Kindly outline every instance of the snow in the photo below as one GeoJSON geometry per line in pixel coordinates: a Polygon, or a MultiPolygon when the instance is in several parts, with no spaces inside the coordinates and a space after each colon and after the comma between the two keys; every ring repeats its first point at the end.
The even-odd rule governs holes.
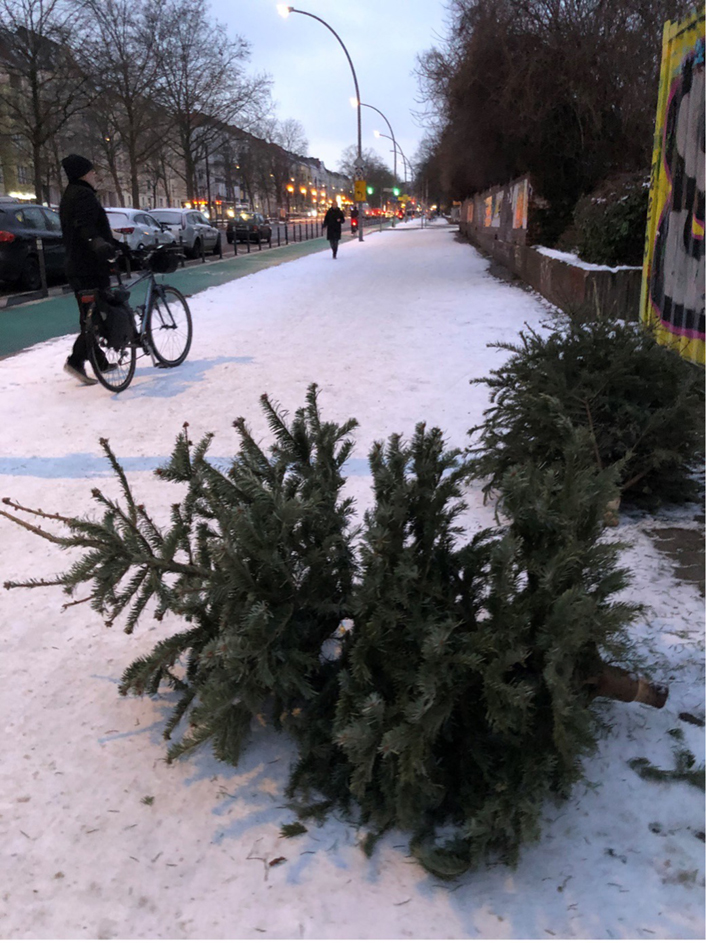
{"type": "Polygon", "coordinates": [[[641,270],[642,266],[631,266],[623,265],[614,267],[606,265],[590,263],[581,260],[575,253],[558,250],[541,246],[532,247],[539,253],[548,257],[562,261],[582,269],[592,271],[607,271],[611,272],[641,270]]]}
{"type": "MultiPolygon", "coordinates": [[[[600,710],[607,730],[569,802],[545,808],[540,841],[524,848],[516,871],[494,862],[448,886],[427,874],[407,854],[407,835],[390,833],[367,860],[355,826],[334,816],[295,839],[279,838],[280,825],[295,820],[282,795],[293,750],[286,738],[258,728],[238,769],[216,761],[207,747],[169,767],[161,734],[169,701],[119,697],[116,685],[126,665],[180,625],[174,618],[156,626],[148,617],[129,638],[118,625],[108,629],[87,605],[60,609],[66,598],[53,588],[0,592],[3,681],[0,699],[5,728],[0,836],[5,874],[0,912],[1,938],[335,939],[414,938],[559,939],[704,938],[704,794],[686,784],[643,781],[627,764],[635,756],[671,770],[678,728],[700,764],[704,757],[704,730],[678,719],[682,710],[704,717],[704,604],[696,588],[675,578],[670,561],[656,550],[647,532],[663,519],[623,515],[614,536],[628,542],[623,561],[635,575],[626,596],[650,607],[633,634],[654,679],[669,683],[670,699],[662,711],[635,704],[605,703],[600,710]]],[[[500,364],[506,355],[485,345],[543,324],[551,309],[539,297],[493,279],[483,258],[446,226],[408,225],[344,242],[335,261],[328,250],[209,290],[191,299],[196,335],[188,361],[177,370],[161,371],[140,365],[132,386],[121,395],[78,386],[61,369],[71,338],[53,340],[0,363],[0,389],[5,415],[0,463],[0,492],[27,506],[69,514],[87,511],[93,486],[119,496],[97,440],[107,435],[140,499],[164,522],[178,493],[152,476],[186,420],[194,437],[213,431],[212,459],[225,462],[237,446],[232,420],[243,414],[260,437],[269,437],[257,400],[265,390],[291,412],[303,404],[308,383],[317,381],[325,419],[358,418],[357,448],[348,465],[348,487],[362,514],[371,493],[366,457],[372,441],[398,431],[410,435],[420,419],[444,429],[452,445],[464,446],[487,404],[485,388],[468,382],[500,364]]],[[[2,580],[53,575],[67,568],[69,555],[0,517],[0,573],[2,580]]],[[[492,510],[471,487],[465,522],[471,530],[492,523],[492,510]]],[[[664,522],[694,527],[692,509],[667,511],[664,522]]]]}

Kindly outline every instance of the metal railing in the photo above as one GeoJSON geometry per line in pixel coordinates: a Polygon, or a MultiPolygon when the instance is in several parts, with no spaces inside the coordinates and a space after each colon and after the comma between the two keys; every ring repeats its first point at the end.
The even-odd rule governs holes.
{"type": "MultiPolygon", "coordinates": [[[[218,253],[214,254],[213,261],[264,250],[323,238],[322,220],[318,218],[308,220],[273,223],[269,241],[248,239],[242,243],[235,238],[231,244],[226,245],[226,226],[219,226],[221,236],[218,253]],[[239,244],[243,246],[240,253],[239,244]]],[[[4,307],[9,307],[48,297],[49,291],[46,266],[44,241],[41,237],[36,237],[35,243],[40,279],[40,288],[6,295],[4,307]]],[[[187,262],[183,250],[180,264],[183,268],[189,265],[207,263],[208,258],[205,254],[203,241],[200,239],[200,252],[197,258],[187,262]]],[[[381,217],[368,217],[363,220],[365,227],[377,226],[381,229],[381,217]]],[[[126,253],[124,260],[128,277],[132,274],[130,254],[126,253]]],[[[348,219],[343,226],[343,236],[350,234],[350,223],[348,219]]],[[[66,294],[72,290],[65,284],[59,285],[66,294]]],[[[184,244],[181,236],[178,240],[178,245],[184,250],[184,244]]]]}

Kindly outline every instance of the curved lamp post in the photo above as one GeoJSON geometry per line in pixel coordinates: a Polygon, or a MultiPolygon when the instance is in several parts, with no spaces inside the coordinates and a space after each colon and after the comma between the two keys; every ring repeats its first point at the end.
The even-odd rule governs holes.
{"type": "MultiPolygon", "coordinates": [[[[412,177],[410,163],[405,156],[403,151],[394,138],[375,130],[375,137],[381,137],[392,141],[394,145],[394,153],[396,153],[397,148],[403,160],[404,164],[405,177],[412,177]]],[[[413,184],[413,178],[408,181],[413,184]]],[[[406,184],[406,178],[404,182],[406,184]]]]}
{"type": "MultiPolygon", "coordinates": [[[[357,77],[350,55],[344,43],[338,34],[326,21],[315,15],[306,11],[300,10],[285,4],[277,4],[278,13],[286,19],[291,12],[304,15],[316,20],[326,27],[336,38],[344,51],[351,69],[354,82],[357,102],[357,142],[358,164],[362,166],[361,116],[360,98],[357,77]]],[[[359,200],[357,204],[358,212],[358,240],[363,242],[363,225],[361,208],[362,204],[359,200]]]]}
{"type": "MultiPolygon", "coordinates": [[[[398,143],[394,138],[375,130],[374,133],[375,137],[379,137],[391,140],[394,145],[394,152],[396,155],[397,149],[401,156],[404,164],[404,170],[406,175],[411,175],[411,167],[410,163],[405,156],[403,151],[398,143]]],[[[410,182],[414,182],[411,179],[410,182]]]]}
{"type": "Polygon", "coordinates": [[[361,102],[357,102],[356,98],[351,98],[350,101],[353,107],[357,107],[358,104],[365,108],[369,108],[379,114],[385,121],[390,132],[392,141],[395,143],[394,154],[394,177],[396,182],[397,174],[397,152],[396,147],[397,147],[392,126],[384,114],[377,107],[361,102]]]}

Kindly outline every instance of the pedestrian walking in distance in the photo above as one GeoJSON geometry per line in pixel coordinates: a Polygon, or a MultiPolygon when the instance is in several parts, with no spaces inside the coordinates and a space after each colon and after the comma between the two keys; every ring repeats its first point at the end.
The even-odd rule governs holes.
{"type": "Polygon", "coordinates": [[[333,260],[337,257],[338,246],[342,233],[342,225],[345,221],[345,217],[340,207],[334,202],[326,213],[323,222],[322,228],[327,230],[326,235],[332,250],[333,260]]]}
{"type": "Polygon", "coordinates": [[[65,270],[69,284],[76,294],[80,317],[80,333],[64,366],[65,371],[86,385],[92,385],[98,382],[86,374],[85,363],[88,358],[87,342],[84,327],[87,311],[81,300],[80,291],[90,289],[110,289],[111,261],[118,251],[118,244],[114,241],[108,218],[98,199],[95,188],[96,176],[92,162],[88,158],[71,153],[60,162],[68,178],[68,184],[60,202],[59,212],[66,255],[65,270]]]}

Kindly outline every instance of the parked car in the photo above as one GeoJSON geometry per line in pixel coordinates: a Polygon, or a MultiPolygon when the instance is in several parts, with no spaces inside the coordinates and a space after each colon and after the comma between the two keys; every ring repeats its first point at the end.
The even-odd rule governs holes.
{"type": "Polygon", "coordinates": [[[127,246],[131,254],[135,255],[145,249],[160,245],[173,245],[177,241],[175,236],[166,225],[160,222],[149,212],[133,208],[123,207],[106,207],[106,212],[115,238],[127,246]]]}
{"type": "Polygon", "coordinates": [[[231,245],[234,241],[243,242],[247,241],[258,243],[262,241],[271,242],[272,231],[271,226],[262,214],[256,213],[240,213],[234,218],[229,220],[227,224],[227,240],[231,245]]]}
{"type": "Polygon", "coordinates": [[[59,214],[53,210],[39,205],[7,202],[3,201],[0,205],[0,280],[19,285],[26,290],[38,290],[41,286],[39,254],[36,244],[37,236],[42,239],[47,277],[52,278],[64,276],[65,249],[63,243],[59,214]]]}
{"type": "Polygon", "coordinates": [[[199,257],[202,251],[219,254],[221,247],[221,232],[211,224],[201,212],[195,210],[179,208],[152,209],[151,214],[158,222],[166,224],[168,228],[185,249],[185,253],[195,258],[199,257]]]}

